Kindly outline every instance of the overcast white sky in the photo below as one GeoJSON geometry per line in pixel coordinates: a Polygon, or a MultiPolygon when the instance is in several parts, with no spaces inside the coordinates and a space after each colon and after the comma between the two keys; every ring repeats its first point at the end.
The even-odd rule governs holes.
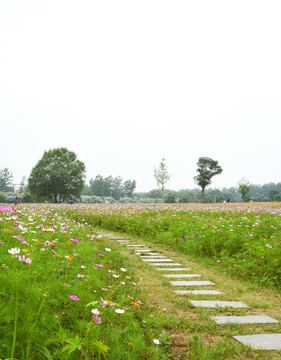
{"type": "Polygon", "coordinates": [[[45,151],[57,147],[68,147],[86,164],[88,180],[99,174],[105,176],[112,175],[137,181],[137,191],[147,191],[157,187],[152,171],[164,157],[172,176],[166,187],[174,190],[197,187],[194,183],[198,158],[205,155],[219,161],[224,173],[213,178],[212,187],[237,186],[237,182],[244,177],[254,184],[281,181],[280,151],[281,126],[281,1],[260,0],[193,0],[175,1],[157,0],[127,1],[63,0],[33,1],[0,0],[0,100],[1,142],[0,169],[7,167],[13,174],[15,183],[19,183],[24,175],[28,176],[45,151]]]}

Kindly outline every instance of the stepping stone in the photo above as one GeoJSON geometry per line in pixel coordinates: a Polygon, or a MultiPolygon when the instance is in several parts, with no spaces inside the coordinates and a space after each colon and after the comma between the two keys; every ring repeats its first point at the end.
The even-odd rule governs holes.
{"type": "MultiPolygon", "coordinates": [[[[157,258],[157,259],[161,258],[165,258],[165,256],[158,255],[157,257],[157,255],[153,255],[153,258],[157,258]]],[[[152,258],[151,254],[150,256],[140,256],[140,258],[152,258]]]]}
{"type": "Polygon", "coordinates": [[[222,307],[245,308],[248,308],[248,306],[241,302],[237,301],[213,301],[205,300],[199,301],[193,300],[189,300],[193,305],[193,306],[197,307],[212,308],[216,308],[217,306],[222,307]]]}
{"type": "MultiPolygon", "coordinates": [[[[156,266],[180,266],[183,264],[179,263],[162,263],[156,262],[158,263],[149,263],[149,265],[156,266]]],[[[154,260],[157,261],[157,260],[158,259],[154,260]]]]}
{"type": "MultiPolygon", "coordinates": [[[[148,254],[147,252],[147,255],[151,257],[157,255],[161,255],[158,253],[150,253],[148,254]]],[[[136,253],[136,255],[140,255],[143,253],[136,253]]]]}
{"type": "Polygon", "coordinates": [[[142,261],[147,262],[173,262],[173,260],[169,259],[165,258],[167,259],[159,259],[155,258],[151,258],[149,259],[142,259],[142,261]]]}
{"type": "Polygon", "coordinates": [[[172,286],[193,286],[210,285],[215,285],[215,284],[209,281],[172,281],[170,282],[172,286]]]}
{"type": "Polygon", "coordinates": [[[192,269],[188,268],[158,268],[155,270],[164,271],[189,271],[192,269]]]}
{"type": "Polygon", "coordinates": [[[174,294],[175,293],[183,295],[187,294],[200,295],[214,295],[223,294],[222,292],[214,290],[174,290],[174,294]]]}
{"type": "Polygon", "coordinates": [[[215,316],[211,318],[218,324],[236,323],[239,324],[248,324],[273,323],[278,323],[278,320],[271,318],[267,316],[259,316],[254,315],[250,316],[215,316]]]}
{"type": "Polygon", "coordinates": [[[166,275],[163,275],[164,277],[169,278],[186,278],[201,277],[201,275],[199,274],[170,274],[166,275]]]}
{"type": "Polygon", "coordinates": [[[135,244],[131,244],[133,245],[126,245],[129,247],[143,247],[146,245],[135,244]]]}
{"type": "Polygon", "coordinates": [[[235,337],[233,338],[245,345],[252,347],[253,349],[268,350],[281,350],[281,334],[259,334],[255,335],[233,336],[235,337]]]}
{"type": "Polygon", "coordinates": [[[138,253],[146,252],[150,252],[154,250],[148,249],[134,249],[135,252],[140,252],[138,253]]]}

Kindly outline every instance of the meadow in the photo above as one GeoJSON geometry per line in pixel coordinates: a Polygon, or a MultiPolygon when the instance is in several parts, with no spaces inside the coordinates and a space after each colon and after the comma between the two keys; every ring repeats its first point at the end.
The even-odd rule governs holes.
{"type": "MultiPolygon", "coordinates": [[[[209,205],[196,204],[182,205],[61,205],[20,205],[13,208],[0,206],[0,359],[52,359],[56,360],[73,359],[174,359],[170,329],[178,330],[182,319],[169,318],[162,312],[154,308],[141,290],[142,274],[127,256],[121,254],[111,242],[99,235],[99,229],[105,229],[122,235],[128,234],[175,251],[182,255],[192,256],[199,261],[205,261],[219,271],[227,272],[237,278],[280,291],[281,230],[281,207],[273,204],[231,204],[209,205]]],[[[193,329],[195,325],[194,320],[185,323],[185,328],[193,329]]],[[[186,307],[186,301],[178,300],[177,307],[186,307]]],[[[217,345],[217,352],[221,360],[221,346],[217,345]]],[[[231,351],[238,350],[232,344],[231,351]]],[[[204,358],[203,352],[197,359],[204,358]]],[[[192,346],[196,351],[196,341],[192,346]]]]}
{"type": "Polygon", "coordinates": [[[101,228],[137,236],[165,246],[177,251],[195,256],[199,259],[208,259],[210,264],[219,266],[234,276],[266,286],[272,287],[281,290],[281,206],[275,203],[242,203],[238,204],[212,204],[140,205],[131,206],[127,205],[100,206],[102,205],[78,207],[71,207],[72,217],[79,219],[82,211],[84,220],[101,228]]]}
{"type": "Polygon", "coordinates": [[[163,332],[164,326],[160,316],[156,321],[150,317],[150,309],[144,298],[140,298],[139,287],[142,278],[131,265],[129,259],[110,247],[110,241],[103,240],[91,225],[86,224],[84,220],[76,221],[70,218],[71,210],[66,206],[37,205],[33,206],[18,206],[14,209],[4,206],[0,208],[0,351],[0,359],[119,359],[167,359],[169,351],[167,344],[168,334],[163,332]]]}

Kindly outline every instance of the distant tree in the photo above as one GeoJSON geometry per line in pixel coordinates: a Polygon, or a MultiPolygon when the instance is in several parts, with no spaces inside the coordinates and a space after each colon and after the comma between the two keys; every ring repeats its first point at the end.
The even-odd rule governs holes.
{"type": "Polygon", "coordinates": [[[131,199],[133,197],[133,193],[136,187],[136,181],[134,180],[126,180],[123,185],[123,189],[124,195],[128,195],[131,199]]]}
{"type": "Polygon", "coordinates": [[[280,194],[276,194],[274,197],[274,201],[277,202],[281,202],[281,194],[279,193],[280,194]]]}
{"type": "Polygon", "coordinates": [[[2,171],[0,168],[0,191],[7,192],[10,190],[11,190],[13,178],[13,176],[7,168],[4,168],[2,171]]]}
{"type": "Polygon", "coordinates": [[[146,196],[145,197],[154,199],[161,198],[162,196],[161,190],[159,189],[154,189],[150,191],[146,194],[146,196]]]}
{"type": "Polygon", "coordinates": [[[56,149],[45,151],[43,156],[32,170],[31,174],[28,180],[28,187],[33,198],[42,198],[48,201],[51,201],[56,203],[80,197],[80,195],[84,185],[85,171],[85,167],[84,163],[78,160],[75,153],[70,151],[66,148],[56,148],[56,149]]]}
{"type": "Polygon", "coordinates": [[[174,203],[176,202],[176,198],[174,194],[170,193],[166,195],[164,202],[167,203],[174,203]]]}
{"type": "Polygon", "coordinates": [[[238,187],[238,191],[241,195],[241,199],[242,197],[243,202],[247,202],[250,201],[250,194],[251,186],[250,182],[243,177],[238,183],[239,189],[238,187]]]}
{"type": "Polygon", "coordinates": [[[271,201],[273,201],[276,194],[277,195],[281,193],[279,191],[275,189],[271,189],[270,191],[269,189],[269,197],[271,201]]]}
{"type": "Polygon", "coordinates": [[[7,201],[7,199],[4,193],[0,193],[0,203],[6,203],[7,201]]]}
{"type": "Polygon", "coordinates": [[[154,176],[157,182],[157,184],[161,191],[161,195],[163,199],[165,184],[167,183],[171,176],[172,175],[168,173],[167,166],[165,163],[165,160],[164,157],[160,163],[159,168],[157,169],[154,168],[154,176]]]}
{"type": "Polygon", "coordinates": [[[198,168],[197,169],[198,175],[194,177],[195,183],[201,187],[201,201],[203,201],[205,194],[204,192],[206,187],[211,184],[211,179],[212,181],[213,176],[221,174],[223,170],[222,169],[218,163],[219,162],[207,157],[200,157],[197,163],[198,168]]]}
{"type": "Polygon", "coordinates": [[[94,196],[94,194],[92,190],[89,185],[86,184],[85,183],[81,193],[81,197],[82,195],[85,196],[94,196]]]}
{"type": "Polygon", "coordinates": [[[112,181],[112,195],[111,195],[115,200],[119,200],[121,198],[123,190],[122,182],[122,178],[119,176],[117,177],[115,177],[112,181]]]}

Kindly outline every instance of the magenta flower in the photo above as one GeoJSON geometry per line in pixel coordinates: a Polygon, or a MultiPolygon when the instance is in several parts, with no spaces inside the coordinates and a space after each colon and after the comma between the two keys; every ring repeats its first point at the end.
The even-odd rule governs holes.
{"type": "Polygon", "coordinates": [[[93,321],[97,324],[101,324],[102,321],[103,320],[96,315],[93,315],[92,320],[93,318],[93,321]]]}
{"type": "Polygon", "coordinates": [[[75,295],[70,295],[69,298],[74,301],[79,301],[80,299],[75,295]]]}
{"type": "Polygon", "coordinates": [[[31,264],[32,260],[29,258],[25,258],[25,255],[21,256],[18,256],[18,260],[25,263],[26,264],[31,264]]]}
{"type": "Polygon", "coordinates": [[[71,242],[78,243],[79,241],[79,240],[75,238],[71,239],[73,241],[71,242]]]}
{"type": "Polygon", "coordinates": [[[101,268],[105,265],[100,264],[96,264],[94,265],[101,268]]]}

